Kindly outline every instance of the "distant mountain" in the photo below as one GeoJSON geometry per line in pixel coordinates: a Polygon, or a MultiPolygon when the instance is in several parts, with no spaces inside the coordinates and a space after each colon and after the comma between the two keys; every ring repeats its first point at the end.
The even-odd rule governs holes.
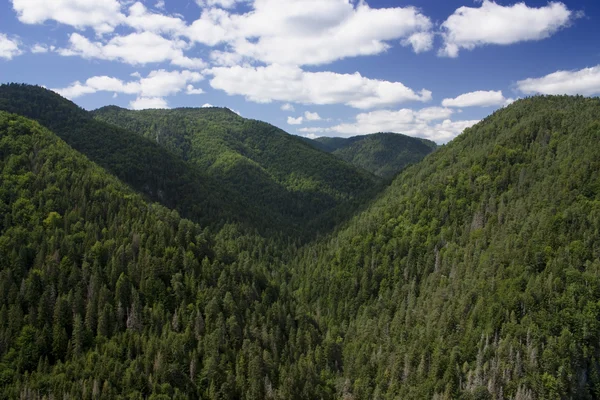
{"type": "Polygon", "coordinates": [[[300,139],[264,122],[242,118],[227,108],[185,108],[166,110],[153,110],[133,111],[109,105],[92,113],[95,119],[135,132],[167,149],[184,160],[200,168],[227,188],[240,196],[260,203],[267,209],[281,215],[283,223],[299,227],[332,223],[322,221],[338,220],[352,209],[351,204],[360,204],[373,195],[381,186],[378,178],[335,157],[317,150],[300,139]]]}
{"type": "Polygon", "coordinates": [[[356,136],[348,138],[330,137],[321,137],[313,140],[307,139],[306,141],[315,147],[332,154],[356,166],[371,172],[376,175],[385,178],[391,178],[408,165],[418,162],[438,147],[434,142],[427,140],[394,133],[377,133],[375,134],[356,136]]]}
{"type": "Polygon", "coordinates": [[[35,120],[50,129],[68,144],[151,200],[177,210],[185,216],[205,225],[218,226],[230,220],[253,224],[265,216],[228,191],[216,180],[155,143],[131,132],[93,119],[89,113],[68,100],[51,91],[37,86],[11,84],[0,86],[0,110],[16,113],[35,120]]]}
{"type": "Polygon", "coordinates": [[[114,107],[106,107],[93,113],[84,110],[53,92],[40,87],[13,84],[0,86],[0,110],[17,113],[36,120],[53,131],[69,144],[152,200],[179,211],[183,216],[209,226],[221,226],[228,221],[241,222],[251,229],[297,235],[311,236],[317,230],[330,228],[378,190],[381,186],[377,178],[334,157],[316,150],[295,137],[265,123],[244,119],[229,110],[216,108],[201,109],[153,110],[136,112],[114,107]]]}

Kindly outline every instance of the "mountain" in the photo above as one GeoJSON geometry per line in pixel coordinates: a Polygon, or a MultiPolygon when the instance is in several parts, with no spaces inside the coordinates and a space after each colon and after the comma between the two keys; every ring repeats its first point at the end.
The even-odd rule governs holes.
{"type": "Polygon", "coordinates": [[[387,179],[391,178],[408,165],[416,163],[437,148],[436,144],[428,140],[416,138],[400,134],[390,133],[377,133],[375,134],[356,136],[348,138],[330,137],[322,137],[307,141],[315,147],[332,154],[356,166],[366,170],[380,177],[387,179]]]}
{"type": "Polygon", "coordinates": [[[330,155],[316,150],[298,138],[264,122],[246,119],[225,108],[182,108],[178,109],[133,111],[109,105],[93,112],[96,119],[134,132],[157,143],[215,178],[225,187],[238,193],[240,197],[253,199],[286,218],[288,223],[303,227],[329,213],[335,213],[352,203],[361,203],[372,196],[381,186],[376,177],[330,155]]]}
{"type": "MultiPolygon", "coordinates": [[[[600,98],[552,96],[522,99],[498,111],[420,161],[402,170],[375,199],[368,199],[352,218],[337,225],[336,230],[300,246],[300,241],[261,236],[234,222],[208,229],[155,202],[96,163],[37,122],[0,111],[0,398],[353,399],[595,399],[600,391],[600,155],[600,98]]],[[[203,159],[174,153],[180,145],[166,151],[191,169],[203,159]]]]}
{"type": "Polygon", "coordinates": [[[276,262],[268,242],[257,236],[242,234],[235,225],[227,225],[214,235],[158,204],[147,203],[141,196],[34,121],[0,111],[0,324],[0,398],[82,398],[184,399],[193,398],[267,398],[266,393],[284,393],[299,386],[306,368],[303,356],[312,345],[321,343],[312,321],[297,311],[290,292],[271,265],[276,262]]]}
{"type": "Polygon", "coordinates": [[[318,151],[270,125],[243,119],[229,110],[219,109],[189,109],[137,112],[109,107],[91,114],[53,92],[40,87],[13,84],[0,86],[0,109],[35,119],[50,129],[70,145],[152,200],[179,211],[183,216],[206,225],[219,227],[228,221],[244,223],[247,227],[265,232],[309,236],[321,229],[329,229],[336,221],[344,219],[357,205],[375,194],[381,186],[376,177],[355,168],[331,156],[318,151]],[[99,120],[101,115],[110,122],[119,123],[121,127],[99,120]],[[124,116],[122,122],[115,116],[124,116]]]}
{"type": "Polygon", "coordinates": [[[326,336],[337,337],[343,362],[335,366],[338,380],[345,383],[337,395],[348,398],[449,398],[479,399],[596,398],[600,388],[600,325],[597,318],[600,305],[600,146],[600,99],[561,97],[537,97],[519,101],[493,114],[417,164],[403,171],[373,205],[327,241],[307,248],[292,267],[296,272],[293,285],[301,303],[306,305],[326,336]]]}
{"type": "Polygon", "coordinates": [[[72,147],[106,169],[136,190],[149,198],[170,208],[176,209],[184,215],[206,225],[220,225],[229,220],[256,222],[259,218],[252,215],[254,210],[221,187],[220,183],[197,168],[193,168],[175,155],[152,142],[128,131],[94,120],[88,112],[80,108],[70,101],[53,92],[37,86],[11,84],[0,86],[0,110],[16,113],[36,120],[52,130],[72,147]],[[223,198],[229,198],[231,202],[223,202],[223,198]]]}

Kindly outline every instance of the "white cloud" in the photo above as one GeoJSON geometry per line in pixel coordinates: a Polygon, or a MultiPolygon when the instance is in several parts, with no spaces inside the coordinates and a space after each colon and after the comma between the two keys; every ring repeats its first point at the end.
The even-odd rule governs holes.
{"type": "Polygon", "coordinates": [[[507,99],[503,95],[502,91],[475,91],[473,92],[466,93],[454,98],[447,98],[442,101],[442,105],[445,107],[484,107],[504,105],[507,103],[507,99]]]}
{"type": "Polygon", "coordinates": [[[320,137],[320,136],[313,133],[309,133],[302,135],[302,136],[309,139],[313,139],[313,140],[319,137],[320,137]]]}
{"type": "Polygon", "coordinates": [[[150,109],[164,109],[169,108],[167,103],[165,99],[158,97],[139,97],[129,103],[130,107],[135,110],[150,109]]]}
{"type": "Polygon", "coordinates": [[[210,58],[213,65],[218,66],[233,66],[241,64],[244,59],[244,57],[238,54],[230,52],[226,52],[217,50],[210,52],[210,58]]]}
{"type": "Polygon", "coordinates": [[[541,8],[529,7],[523,2],[508,6],[503,6],[489,0],[483,0],[480,8],[473,8],[464,6],[457,9],[442,25],[444,48],[440,50],[440,55],[452,57],[457,57],[461,49],[471,50],[476,47],[488,44],[506,45],[524,41],[541,40],[549,37],[560,29],[569,25],[578,14],[571,11],[561,2],[551,2],[541,8]]]}
{"type": "Polygon", "coordinates": [[[189,58],[184,55],[183,51],[188,46],[186,42],[178,39],[170,40],[151,32],[134,33],[124,36],[115,36],[106,43],[98,42],[93,42],[78,33],[73,33],[69,40],[71,46],[67,49],[60,49],[59,54],[66,56],[78,55],[85,58],[90,58],[119,61],[133,65],[143,65],[149,63],[169,62],[174,65],[186,68],[202,68],[206,65],[202,60],[189,58]]]}
{"type": "Polygon", "coordinates": [[[206,103],[201,106],[203,108],[209,108],[214,107],[213,105],[209,103],[206,103]]]}
{"type": "Polygon", "coordinates": [[[255,0],[251,11],[244,14],[233,14],[218,8],[208,8],[203,10],[201,17],[190,26],[187,32],[188,37],[192,40],[212,46],[221,43],[226,43],[231,47],[232,53],[264,62],[294,65],[318,65],[349,57],[380,54],[390,48],[390,41],[399,40],[405,45],[411,45],[417,53],[431,48],[431,20],[414,7],[376,9],[369,7],[365,0],[355,3],[345,0],[255,0]]]}
{"type": "Polygon", "coordinates": [[[146,108],[167,108],[167,103],[164,97],[176,94],[185,90],[185,94],[198,94],[203,92],[202,89],[197,89],[190,83],[199,81],[203,79],[202,75],[198,72],[186,71],[173,71],[157,70],[149,73],[147,77],[142,77],[138,74],[131,74],[139,79],[135,81],[125,82],[117,78],[106,76],[95,76],[88,79],[83,83],[77,81],[65,88],[53,90],[65,97],[72,99],[85,95],[104,91],[109,92],[133,95],[138,95],[137,99],[131,102],[130,106],[135,109],[146,108]]]}
{"type": "Polygon", "coordinates": [[[318,113],[314,112],[315,113],[306,111],[304,115],[307,121],[317,121],[321,120],[321,118],[318,113]]]}
{"type": "Polygon", "coordinates": [[[424,89],[417,93],[401,83],[370,79],[361,76],[358,72],[353,74],[340,74],[332,72],[306,72],[297,67],[285,66],[275,64],[265,67],[250,67],[246,66],[220,67],[210,69],[205,72],[214,76],[210,82],[213,88],[222,90],[231,95],[244,95],[248,100],[260,103],[267,103],[273,101],[295,102],[305,104],[345,104],[355,108],[366,109],[387,106],[408,101],[419,101],[423,102],[431,100],[431,92],[424,89]]]}
{"type": "Polygon", "coordinates": [[[339,134],[343,136],[350,136],[368,134],[378,132],[395,132],[417,137],[426,138],[441,143],[447,142],[459,134],[465,129],[472,126],[478,122],[477,120],[465,121],[452,121],[448,117],[452,114],[452,110],[440,107],[431,107],[416,111],[411,109],[401,109],[396,111],[382,110],[358,114],[353,123],[344,123],[328,128],[299,129],[301,132],[310,133],[326,132],[339,134]]]}
{"type": "Polygon", "coordinates": [[[0,58],[3,58],[9,60],[16,56],[23,54],[19,47],[19,41],[16,39],[10,39],[7,35],[0,33],[0,58]]]}
{"type": "Polygon", "coordinates": [[[307,133],[309,134],[304,136],[306,137],[313,136],[317,137],[318,136],[314,135],[316,133],[323,132],[327,129],[326,128],[318,127],[309,127],[305,128],[302,128],[298,129],[298,131],[303,133],[307,133]]]}
{"type": "Polygon", "coordinates": [[[291,112],[295,111],[295,110],[294,106],[288,103],[281,105],[281,110],[286,111],[291,111],[291,112]]]}
{"type": "Polygon", "coordinates": [[[158,0],[155,4],[154,8],[155,7],[157,9],[164,10],[165,8],[165,1],[163,0],[158,0]]]}
{"type": "Polygon", "coordinates": [[[146,78],[140,79],[139,83],[141,96],[146,97],[162,97],[177,94],[187,87],[188,83],[191,82],[195,83],[200,81],[204,78],[200,73],[186,70],[182,71],[172,71],[159,70],[150,72],[146,78]]]}
{"type": "Polygon", "coordinates": [[[429,108],[424,108],[418,111],[416,114],[417,119],[424,121],[429,121],[440,120],[449,118],[455,112],[451,109],[442,107],[427,107],[429,108]]]}
{"type": "Polygon", "coordinates": [[[302,124],[303,120],[303,117],[301,116],[297,118],[289,117],[287,119],[287,123],[290,125],[298,125],[302,124]]]}
{"type": "Polygon", "coordinates": [[[31,47],[30,51],[35,54],[43,53],[52,52],[55,50],[55,46],[48,46],[44,44],[40,44],[38,43],[31,47]]]}
{"type": "Polygon", "coordinates": [[[203,94],[204,92],[204,90],[200,88],[194,88],[194,86],[190,84],[190,85],[187,86],[186,90],[186,94],[194,95],[195,94],[203,94]]]}
{"type": "Polygon", "coordinates": [[[576,71],[558,71],[540,78],[530,78],[517,82],[518,89],[525,94],[537,94],[535,93],[558,95],[562,94],[591,96],[600,94],[600,65],[594,67],[581,69],[576,71]]]}
{"type": "Polygon", "coordinates": [[[180,18],[149,12],[145,6],[139,2],[135,2],[129,9],[129,14],[127,17],[125,22],[130,26],[139,31],[148,31],[158,33],[174,33],[183,31],[187,24],[180,18]]]}
{"type": "Polygon", "coordinates": [[[419,53],[428,51],[432,49],[434,36],[432,32],[417,32],[402,41],[403,46],[412,46],[415,53],[419,53]]]}
{"type": "Polygon", "coordinates": [[[196,0],[196,3],[201,7],[209,7],[216,6],[224,8],[232,8],[236,3],[244,1],[245,0],[196,0]]]}
{"type": "Polygon", "coordinates": [[[12,0],[13,7],[17,14],[19,21],[26,24],[39,24],[49,20],[54,20],[60,23],[72,26],[78,29],[90,27],[98,33],[105,33],[112,32],[116,26],[122,22],[124,17],[120,10],[121,7],[119,1],[113,0],[12,0]]]}

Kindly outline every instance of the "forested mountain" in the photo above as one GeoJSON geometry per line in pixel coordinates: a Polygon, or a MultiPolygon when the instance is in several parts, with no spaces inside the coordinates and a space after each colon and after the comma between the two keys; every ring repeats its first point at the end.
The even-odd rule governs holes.
{"type": "Polygon", "coordinates": [[[522,399],[597,398],[600,391],[600,148],[600,100],[578,97],[538,97],[522,100],[495,113],[396,178],[383,197],[328,241],[306,248],[292,268],[296,271],[293,286],[299,302],[306,305],[326,335],[339,338],[343,363],[336,368],[345,385],[341,394],[356,398],[433,398],[522,399]]]}
{"type": "MultiPolygon", "coordinates": [[[[303,246],[253,234],[234,223],[208,229],[160,205],[148,202],[130,182],[126,185],[68,145],[34,121],[0,112],[0,358],[0,398],[95,398],[326,399],[525,399],[598,398],[600,385],[600,99],[564,96],[526,98],[498,111],[449,143],[398,174],[388,188],[336,231],[303,246]]],[[[179,143],[179,134],[161,136],[163,149],[191,168],[206,160],[179,143]]],[[[235,149],[247,120],[238,121],[229,133],[216,135],[235,149]]],[[[261,147],[253,144],[250,150],[230,150],[267,169],[267,155],[255,155],[261,147]]],[[[238,118],[222,109],[205,110],[228,131],[223,118],[238,118]]],[[[174,110],[174,115],[192,125],[200,122],[191,110],[174,110]]],[[[127,124],[146,119],[125,111],[127,124]]],[[[175,122],[175,118],[151,128],[153,134],[175,122]]]]}
{"type": "Polygon", "coordinates": [[[383,178],[391,178],[408,165],[417,163],[438,147],[434,142],[427,140],[394,133],[378,133],[366,135],[356,136],[348,138],[332,137],[321,137],[313,140],[305,139],[315,147],[332,154],[354,165],[383,178]]]}
{"type": "Polygon", "coordinates": [[[128,131],[94,120],[89,113],[68,100],[53,92],[37,86],[11,84],[0,86],[0,110],[16,113],[36,120],[50,129],[72,147],[92,160],[150,199],[180,212],[185,216],[207,225],[222,225],[221,221],[234,220],[257,224],[261,218],[265,218],[269,215],[251,208],[244,199],[235,196],[220,185],[217,180],[195,167],[186,163],[175,155],[152,142],[128,131]]]}
{"type": "MultiPolygon", "coordinates": [[[[302,355],[323,341],[312,320],[297,313],[292,298],[276,269],[280,262],[262,238],[242,234],[234,225],[226,225],[216,236],[158,204],[146,204],[141,197],[35,122],[0,111],[0,213],[0,398],[142,399],[235,398],[292,398],[300,396],[305,376],[311,376],[314,368],[302,355]]],[[[326,390],[312,387],[305,398],[326,390]]]]}
{"type": "Polygon", "coordinates": [[[346,204],[363,202],[380,188],[378,178],[332,156],[316,150],[298,138],[264,122],[246,119],[225,108],[189,108],[133,111],[113,106],[108,106],[94,111],[93,115],[98,120],[130,130],[152,140],[205,171],[240,197],[254,199],[268,208],[287,218],[285,222],[304,226],[329,211],[343,213],[346,204]]]}
{"type": "Polygon", "coordinates": [[[91,114],[53,92],[37,86],[12,84],[0,86],[0,109],[35,119],[52,130],[69,144],[151,199],[178,211],[184,216],[210,226],[221,226],[224,221],[241,222],[252,229],[309,237],[316,231],[330,229],[334,223],[344,219],[363,202],[377,193],[382,186],[376,177],[302,143],[299,139],[265,123],[243,119],[227,109],[206,109],[151,110],[136,112],[110,107],[91,114]],[[100,121],[100,115],[106,120],[123,127],[100,121]]]}

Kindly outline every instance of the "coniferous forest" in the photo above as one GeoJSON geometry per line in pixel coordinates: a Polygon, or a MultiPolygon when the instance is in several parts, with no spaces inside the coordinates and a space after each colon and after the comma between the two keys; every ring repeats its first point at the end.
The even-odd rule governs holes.
{"type": "Polygon", "coordinates": [[[497,111],[443,146],[405,136],[383,133],[358,139],[305,141],[264,122],[245,119],[224,108],[131,111],[112,106],[88,112],[55,93],[37,86],[10,84],[0,88],[0,399],[565,399],[600,398],[600,98],[549,96],[527,97],[497,111]]]}

